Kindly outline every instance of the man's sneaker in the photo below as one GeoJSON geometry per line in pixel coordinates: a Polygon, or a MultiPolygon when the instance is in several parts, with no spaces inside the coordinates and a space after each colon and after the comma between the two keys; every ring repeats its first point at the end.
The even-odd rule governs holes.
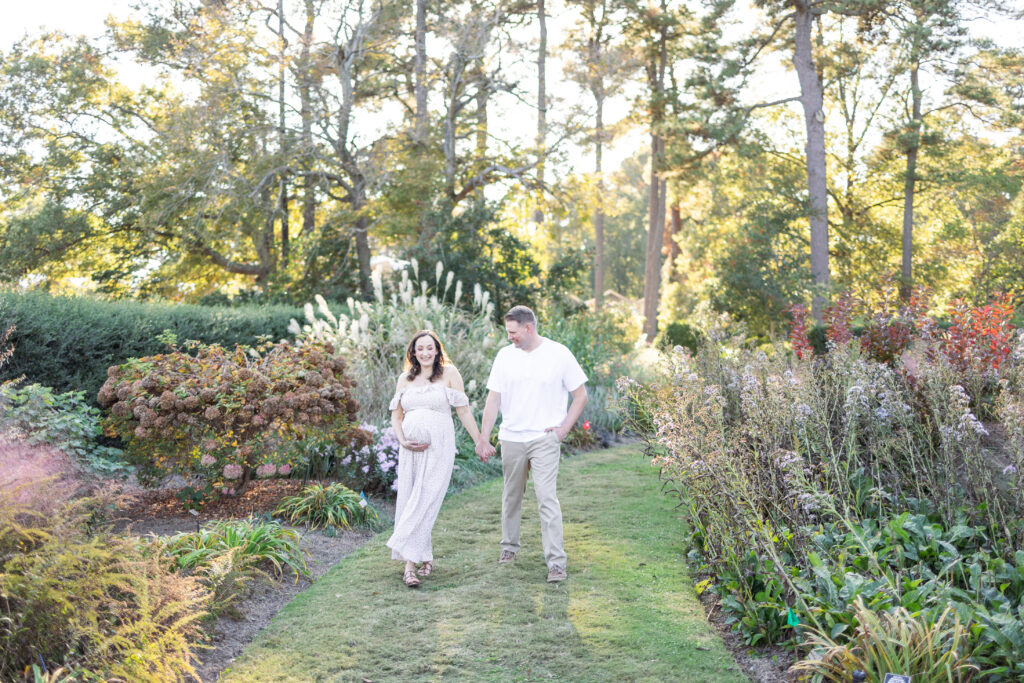
{"type": "Polygon", "coordinates": [[[554,564],[549,570],[547,577],[547,582],[551,583],[555,583],[563,581],[567,578],[567,574],[565,568],[554,564]]]}
{"type": "Polygon", "coordinates": [[[515,553],[511,551],[506,550],[502,550],[497,564],[507,564],[512,562],[515,558],[515,553]]]}

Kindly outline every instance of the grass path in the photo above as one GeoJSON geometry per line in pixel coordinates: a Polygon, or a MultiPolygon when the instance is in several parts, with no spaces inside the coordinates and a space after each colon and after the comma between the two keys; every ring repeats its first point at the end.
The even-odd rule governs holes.
{"type": "Polygon", "coordinates": [[[390,561],[384,532],[346,559],[288,604],[220,680],[224,681],[540,681],[747,681],[705,619],[686,572],[678,516],[668,498],[659,494],[656,477],[635,446],[583,454],[563,462],[559,482],[570,579],[559,585],[547,585],[533,487],[524,502],[523,547],[514,565],[497,567],[500,536],[500,480],[486,483],[447,499],[434,531],[435,573],[413,591],[400,583],[400,563],[390,561]]]}

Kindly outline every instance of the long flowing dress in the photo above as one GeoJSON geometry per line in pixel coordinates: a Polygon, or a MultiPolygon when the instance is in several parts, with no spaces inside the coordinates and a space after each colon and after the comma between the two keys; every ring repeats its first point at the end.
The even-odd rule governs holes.
{"type": "Polygon", "coordinates": [[[456,451],[454,424],[451,412],[452,408],[469,405],[465,394],[438,383],[409,387],[398,392],[391,401],[390,409],[394,411],[400,404],[404,412],[402,430],[409,441],[428,442],[429,446],[425,451],[415,452],[400,448],[397,472],[397,495],[394,530],[386,545],[392,549],[392,559],[419,563],[433,560],[431,533],[450,482],[456,451]]]}

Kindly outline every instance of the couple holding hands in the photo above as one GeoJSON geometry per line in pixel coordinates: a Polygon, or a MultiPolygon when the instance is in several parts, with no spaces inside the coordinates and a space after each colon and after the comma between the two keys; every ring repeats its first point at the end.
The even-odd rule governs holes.
{"type": "Polygon", "coordinates": [[[386,544],[392,549],[392,559],[404,562],[403,582],[413,588],[434,571],[431,532],[450,482],[456,451],[452,406],[476,445],[476,454],[485,463],[497,452],[489,439],[500,409],[502,420],[499,432],[504,480],[502,500],[502,537],[499,564],[512,562],[520,548],[521,507],[528,476],[532,470],[539,512],[548,583],[566,579],[566,557],[563,545],[561,511],[556,492],[561,442],[580,416],[587,401],[586,376],[569,348],[538,334],[536,315],[526,306],[514,306],[504,317],[509,345],[497,352],[486,386],[489,390],[479,431],[468,404],[461,375],[445,354],[441,341],[431,330],[416,332],[407,348],[404,369],[391,402],[392,426],[400,443],[394,532],[386,544]]]}

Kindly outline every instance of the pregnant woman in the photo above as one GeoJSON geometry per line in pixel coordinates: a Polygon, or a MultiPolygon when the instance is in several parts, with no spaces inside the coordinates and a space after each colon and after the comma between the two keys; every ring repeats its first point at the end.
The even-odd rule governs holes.
{"type": "Polygon", "coordinates": [[[432,331],[424,330],[414,334],[406,350],[405,369],[398,381],[395,395],[390,404],[393,429],[401,445],[397,473],[397,496],[394,531],[386,545],[392,549],[392,559],[404,562],[403,581],[409,588],[420,585],[420,577],[428,577],[434,570],[431,537],[432,529],[449,485],[456,452],[455,434],[451,411],[452,406],[475,444],[480,432],[468,405],[462,377],[446,356],[441,342],[432,331]]]}

